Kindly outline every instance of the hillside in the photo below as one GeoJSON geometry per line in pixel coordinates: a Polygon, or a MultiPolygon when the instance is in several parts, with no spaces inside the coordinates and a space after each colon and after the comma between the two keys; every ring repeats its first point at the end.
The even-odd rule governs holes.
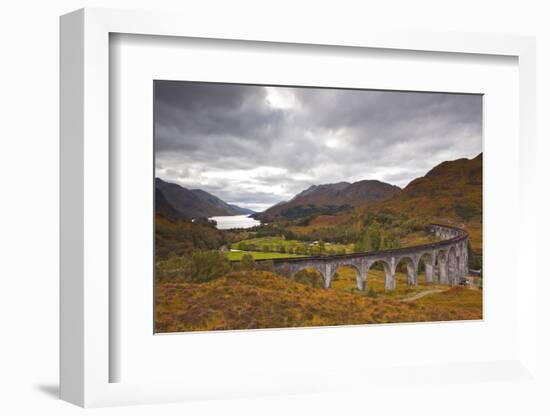
{"type": "Polygon", "coordinates": [[[234,205],[229,204],[217,197],[205,191],[198,189],[189,190],[177,184],[166,182],[159,178],[155,178],[156,194],[156,205],[157,213],[170,217],[192,218],[218,216],[235,215],[247,215],[253,213],[253,211],[234,205]]]}
{"type": "Polygon", "coordinates": [[[399,187],[375,180],[363,180],[354,183],[342,182],[331,184],[314,185],[296,195],[290,201],[277,204],[263,212],[255,215],[256,218],[265,221],[269,221],[279,217],[285,217],[290,219],[299,218],[314,214],[332,214],[343,211],[352,207],[387,199],[391,196],[400,191],[399,187]]]}
{"type": "Polygon", "coordinates": [[[216,250],[221,246],[226,243],[226,238],[223,232],[207,224],[194,223],[189,220],[178,218],[172,218],[162,215],[157,214],[155,218],[155,252],[157,260],[170,255],[176,255],[178,256],[187,255],[196,250],[216,250]]]}
{"type": "Polygon", "coordinates": [[[386,210],[405,214],[410,217],[461,224],[468,223],[481,223],[482,219],[482,154],[472,159],[461,159],[443,162],[432,169],[424,176],[416,179],[409,183],[403,190],[384,201],[370,205],[366,209],[371,212],[386,210]]]}
{"type": "Polygon", "coordinates": [[[381,297],[373,299],[362,294],[350,293],[333,289],[327,290],[292,281],[269,272],[253,271],[251,272],[232,272],[225,276],[206,283],[163,282],[157,284],[156,297],[156,332],[166,332],[294,327],[333,325],[345,325],[396,322],[412,322],[465,319],[481,319],[481,309],[479,300],[470,308],[457,307],[456,303],[465,296],[469,298],[474,294],[480,299],[482,294],[459,288],[450,289],[449,294],[440,294],[438,304],[433,306],[427,297],[420,304],[381,297]]]}
{"type": "Polygon", "coordinates": [[[443,162],[432,169],[424,176],[411,181],[401,192],[384,201],[363,207],[362,216],[379,215],[388,213],[418,221],[422,223],[433,222],[445,223],[463,228],[469,232],[471,247],[477,255],[482,255],[482,153],[471,159],[461,159],[443,162]]]}
{"type": "Polygon", "coordinates": [[[237,213],[234,215],[250,215],[255,214],[255,211],[252,210],[247,208],[241,207],[237,205],[233,204],[227,204],[237,213]]]}
{"type": "Polygon", "coordinates": [[[156,187],[155,192],[155,213],[156,215],[173,219],[184,218],[184,216],[171,205],[166,199],[164,195],[160,189],[156,187]]]}

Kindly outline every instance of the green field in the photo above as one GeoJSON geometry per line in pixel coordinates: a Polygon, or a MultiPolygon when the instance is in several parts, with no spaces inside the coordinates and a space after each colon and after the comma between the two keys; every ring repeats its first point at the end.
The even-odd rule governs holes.
{"type": "Polygon", "coordinates": [[[297,257],[305,257],[302,255],[293,254],[285,253],[267,252],[249,251],[230,251],[226,253],[229,260],[241,260],[244,255],[248,254],[252,255],[255,260],[261,260],[282,258],[297,257]]]}
{"type": "Polygon", "coordinates": [[[348,245],[326,242],[310,242],[295,240],[289,240],[279,237],[264,237],[244,240],[232,244],[231,248],[236,250],[277,253],[295,254],[299,255],[342,254],[353,252],[353,243],[348,245]]]}

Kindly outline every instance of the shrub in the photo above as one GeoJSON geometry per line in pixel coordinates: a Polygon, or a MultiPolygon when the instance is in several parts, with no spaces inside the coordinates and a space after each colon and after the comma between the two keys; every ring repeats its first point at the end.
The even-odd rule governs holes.
{"type": "Polygon", "coordinates": [[[252,255],[250,254],[244,254],[240,262],[240,266],[241,270],[246,271],[250,271],[255,269],[255,261],[252,255]]]}
{"type": "Polygon", "coordinates": [[[230,264],[226,257],[223,253],[216,251],[195,251],[191,257],[191,272],[189,278],[190,281],[199,283],[202,282],[207,282],[222,276],[230,271],[230,264]]]}
{"type": "Polygon", "coordinates": [[[272,260],[267,260],[263,261],[255,263],[256,270],[272,272],[274,272],[274,264],[272,260]]]}
{"type": "Polygon", "coordinates": [[[465,202],[458,202],[454,204],[454,209],[457,215],[465,221],[468,221],[474,218],[481,217],[481,211],[478,207],[471,203],[465,202]]]}
{"type": "Polygon", "coordinates": [[[323,281],[322,277],[318,272],[310,270],[302,270],[294,275],[293,281],[294,280],[299,283],[300,283],[316,288],[323,288],[323,281]]]}
{"type": "Polygon", "coordinates": [[[165,281],[172,280],[183,280],[187,279],[191,269],[191,264],[189,259],[183,256],[178,256],[174,254],[170,254],[167,259],[158,261],[156,267],[156,276],[157,280],[165,281]]]}
{"type": "Polygon", "coordinates": [[[298,254],[306,254],[307,252],[307,247],[303,245],[298,245],[295,250],[295,253],[298,254]]]}
{"type": "Polygon", "coordinates": [[[179,256],[189,256],[194,250],[215,250],[227,243],[224,233],[206,224],[198,224],[183,220],[173,220],[157,216],[155,223],[155,253],[157,262],[168,257],[171,254],[179,256]]]}

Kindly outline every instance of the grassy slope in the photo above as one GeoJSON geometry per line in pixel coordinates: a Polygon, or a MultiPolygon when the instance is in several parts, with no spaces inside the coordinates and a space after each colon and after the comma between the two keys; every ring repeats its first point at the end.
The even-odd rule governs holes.
{"type": "MultiPolygon", "coordinates": [[[[449,290],[450,294],[431,295],[414,302],[404,302],[384,296],[373,298],[360,294],[331,289],[327,290],[313,288],[267,272],[234,272],[213,281],[201,284],[181,283],[162,283],[157,286],[156,299],[156,331],[161,332],[171,332],[205,330],[220,330],[362,324],[400,322],[411,322],[468,319],[479,319],[481,315],[481,308],[476,308],[476,302],[468,289],[454,288],[449,290]],[[468,297],[469,308],[454,307],[455,304],[461,304],[464,297],[468,297]]],[[[481,305],[481,295],[479,295],[479,305],[481,305]]]]}
{"type": "Polygon", "coordinates": [[[267,252],[245,251],[230,251],[226,252],[227,258],[232,261],[237,260],[241,260],[244,255],[249,254],[256,260],[273,259],[280,258],[299,257],[303,257],[303,255],[291,254],[285,253],[267,252]]]}
{"type": "Polygon", "coordinates": [[[190,253],[195,250],[215,250],[225,243],[225,236],[221,231],[209,226],[193,223],[189,221],[181,219],[171,219],[160,215],[156,215],[155,220],[155,248],[157,259],[164,257],[172,253],[180,256],[190,253]]]}
{"type": "Polygon", "coordinates": [[[331,227],[348,222],[352,218],[350,214],[346,213],[335,215],[321,215],[317,216],[311,220],[307,226],[290,226],[289,230],[298,234],[305,234],[321,228],[331,227]]]}
{"type": "Polygon", "coordinates": [[[425,244],[429,244],[435,241],[434,235],[428,233],[424,231],[418,231],[413,233],[409,234],[402,238],[400,240],[401,247],[407,247],[425,244]]]}
{"type": "Polygon", "coordinates": [[[460,159],[450,162],[444,162],[434,168],[423,177],[415,179],[400,192],[389,199],[380,203],[373,204],[370,209],[376,210],[387,209],[404,212],[413,217],[449,220],[459,222],[469,221],[460,215],[460,211],[457,206],[471,207],[473,221],[480,222],[480,217],[475,214],[481,212],[482,204],[482,155],[472,159],[460,159]]]}
{"type": "MultiPolygon", "coordinates": [[[[261,249],[262,246],[266,246],[272,248],[276,248],[280,246],[284,246],[285,250],[294,249],[299,246],[306,246],[310,244],[304,241],[294,240],[287,240],[280,237],[259,237],[261,238],[256,238],[245,240],[240,241],[231,245],[232,249],[239,249],[239,243],[254,244],[257,248],[261,249]]],[[[325,244],[325,249],[341,250],[343,249],[349,252],[353,252],[353,245],[351,244],[346,245],[334,243],[325,244]]],[[[292,257],[292,255],[288,255],[285,257],[292,257]]]]}
{"type": "Polygon", "coordinates": [[[385,201],[366,207],[365,211],[375,212],[385,210],[401,213],[424,220],[462,226],[469,232],[474,250],[480,253],[482,244],[481,222],[482,204],[482,154],[470,160],[460,159],[448,162],[444,162],[434,168],[423,177],[415,179],[398,194],[385,201]]]}
{"type": "Polygon", "coordinates": [[[482,296],[481,291],[472,289],[466,289],[459,287],[453,287],[441,293],[426,296],[414,302],[420,305],[429,308],[445,308],[451,317],[459,311],[463,319],[482,319],[482,296]]]}

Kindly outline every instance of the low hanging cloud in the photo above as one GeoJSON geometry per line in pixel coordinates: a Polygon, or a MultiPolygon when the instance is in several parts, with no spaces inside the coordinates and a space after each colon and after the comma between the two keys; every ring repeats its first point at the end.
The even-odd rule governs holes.
{"type": "Polygon", "coordinates": [[[174,182],[188,188],[200,188],[226,201],[256,210],[262,210],[280,201],[287,200],[310,185],[345,181],[352,182],[363,179],[377,179],[403,187],[442,161],[474,157],[482,151],[482,99],[480,95],[310,88],[270,87],[247,85],[170,81],[155,81],[155,129],[156,175],[167,181],[174,182]]]}

